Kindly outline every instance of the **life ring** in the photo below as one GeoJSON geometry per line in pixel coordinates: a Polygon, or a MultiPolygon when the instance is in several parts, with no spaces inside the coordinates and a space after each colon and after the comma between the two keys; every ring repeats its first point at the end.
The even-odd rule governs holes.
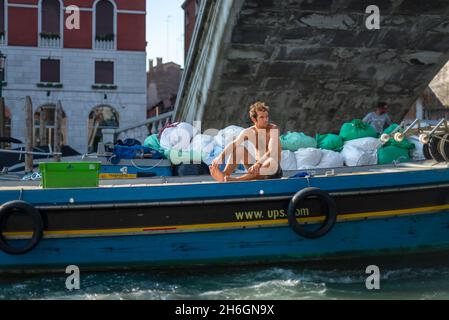
{"type": "Polygon", "coordinates": [[[12,201],[7,203],[0,207],[0,250],[8,254],[15,255],[20,255],[25,254],[33,250],[39,243],[43,236],[43,223],[41,215],[39,211],[30,204],[26,202],[22,201],[12,201]],[[2,231],[5,224],[7,220],[10,215],[18,212],[24,214],[31,217],[33,222],[33,233],[32,237],[28,243],[24,246],[20,247],[14,247],[9,245],[4,236],[2,231]]]}
{"type": "Polygon", "coordinates": [[[329,233],[335,225],[337,220],[337,211],[335,202],[328,193],[317,188],[307,188],[300,191],[296,194],[294,196],[290,202],[288,209],[288,220],[290,226],[296,234],[307,239],[317,239],[322,237],[329,233]],[[325,210],[324,215],[325,213],[326,218],[324,222],[319,229],[312,231],[308,231],[302,226],[298,223],[296,215],[296,211],[300,203],[304,200],[311,197],[318,197],[322,203],[325,210]]]}

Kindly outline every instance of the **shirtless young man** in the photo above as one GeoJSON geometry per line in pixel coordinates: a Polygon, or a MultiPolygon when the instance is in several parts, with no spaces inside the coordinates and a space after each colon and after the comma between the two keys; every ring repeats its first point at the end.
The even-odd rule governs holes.
{"type": "Polygon", "coordinates": [[[244,181],[274,179],[278,179],[282,178],[283,174],[280,166],[282,149],[280,139],[279,128],[275,125],[269,123],[269,107],[260,101],[251,106],[249,114],[254,126],[245,130],[230,144],[223,151],[212,163],[210,170],[212,177],[219,182],[244,181]],[[238,178],[232,178],[231,175],[239,164],[243,164],[248,170],[247,174],[238,178]],[[241,145],[246,141],[250,142],[250,145],[254,146],[255,152],[254,156],[250,153],[246,147],[241,145]],[[219,165],[224,164],[229,157],[229,159],[223,172],[219,170],[219,165]]]}

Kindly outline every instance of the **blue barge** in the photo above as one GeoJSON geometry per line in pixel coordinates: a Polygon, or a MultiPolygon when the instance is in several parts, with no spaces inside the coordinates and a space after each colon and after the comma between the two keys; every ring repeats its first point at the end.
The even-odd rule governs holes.
{"type": "Polygon", "coordinates": [[[299,178],[236,183],[188,182],[153,184],[148,180],[145,185],[114,185],[88,189],[62,189],[46,190],[30,186],[0,186],[0,273],[53,272],[74,264],[85,270],[103,270],[145,268],[165,268],[316,261],[356,259],[360,258],[449,251],[449,167],[445,164],[422,163],[362,168],[351,172],[339,169],[299,178]]]}

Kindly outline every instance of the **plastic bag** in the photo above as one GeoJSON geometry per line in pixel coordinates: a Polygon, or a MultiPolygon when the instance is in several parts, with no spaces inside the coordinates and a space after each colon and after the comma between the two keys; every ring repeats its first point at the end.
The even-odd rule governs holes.
{"type": "Polygon", "coordinates": [[[344,159],[345,164],[350,167],[365,166],[372,165],[376,165],[378,161],[377,149],[369,151],[364,150],[356,147],[352,145],[345,145],[341,154],[344,159]]]}
{"type": "Polygon", "coordinates": [[[340,152],[343,148],[344,144],[344,140],[340,136],[333,134],[322,135],[318,134],[316,137],[318,148],[326,150],[328,150],[340,152]]]}
{"type": "Polygon", "coordinates": [[[344,159],[342,155],[340,153],[329,150],[322,150],[322,157],[320,162],[317,167],[318,168],[336,168],[343,167],[344,165],[344,159]]]}
{"type": "Polygon", "coordinates": [[[401,148],[401,147],[392,146],[388,146],[380,149],[378,153],[378,158],[379,162],[378,163],[382,165],[387,164],[399,163],[408,162],[410,161],[410,157],[408,149],[401,148]]]}
{"type": "Polygon", "coordinates": [[[244,128],[236,126],[230,126],[220,131],[214,139],[215,143],[215,145],[220,147],[224,149],[227,146],[231,143],[241,134],[244,129],[244,128]]]}
{"type": "Polygon", "coordinates": [[[313,138],[308,136],[303,133],[290,132],[280,137],[282,148],[284,150],[295,152],[302,148],[317,148],[317,141],[313,138]]]}
{"type": "Polygon", "coordinates": [[[318,149],[310,148],[302,148],[304,149],[299,149],[295,154],[297,165],[297,170],[312,169],[316,167],[320,163],[322,156],[322,151],[318,149]]]}
{"type": "Polygon", "coordinates": [[[339,135],[343,138],[344,141],[349,141],[357,139],[369,137],[376,138],[378,137],[378,135],[374,128],[370,124],[365,123],[361,120],[356,119],[349,123],[345,123],[342,127],[339,135]]]}
{"type": "Polygon", "coordinates": [[[296,157],[294,152],[286,150],[287,151],[282,151],[281,167],[283,171],[293,171],[297,170],[297,162],[296,157]]]}
{"type": "Polygon", "coordinates": [[[180,123],[175,126],[167,128],[163,131],[160,140],[160,146],[165,150],[169,150],[173,149],[178,150],[187,151],[190,149],[190,145],[193,137],[197,135],[197,129],[191,125],[187,123],[180,123]]]}

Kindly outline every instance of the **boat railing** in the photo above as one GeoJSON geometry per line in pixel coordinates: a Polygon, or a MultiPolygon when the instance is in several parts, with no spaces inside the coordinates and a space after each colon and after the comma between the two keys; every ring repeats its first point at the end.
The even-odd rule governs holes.
{"type": "Polygon", "coordinates": [[[168,112],[155,117],[153,117],[135,125],[123,128],[115,129],[102,129],[103,143],[114,143],[120,139],[136,139],[142,141],[144,141],[149,134],[156,134],[160,132],[166,125],[171,123],[174,119],[174,112],[168,112]]]}

